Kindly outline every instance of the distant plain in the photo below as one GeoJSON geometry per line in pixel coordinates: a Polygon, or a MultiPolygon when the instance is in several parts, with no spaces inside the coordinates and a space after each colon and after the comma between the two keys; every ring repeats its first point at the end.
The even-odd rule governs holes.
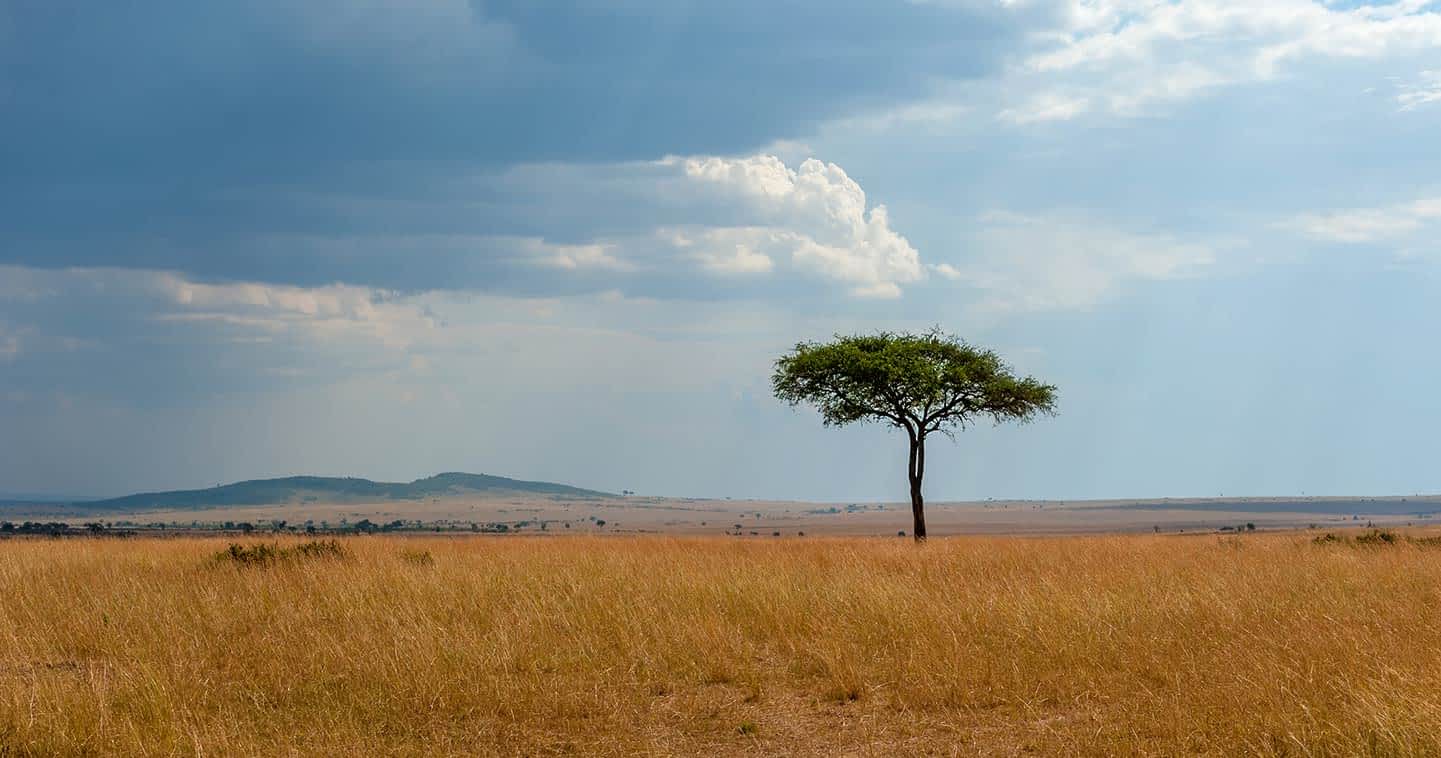
{"type": "MultiPolygon", "coordinates": [[[[521,525],[520,531],[558,533],[651,533],[677,535],[773,535],[894,536],[911,528],[909,504],[853,502],[818,503],[775,500],[694,499],[653,497],[573,497],[519,493],[479,493],[405,500],[328,500],[299,498],[277,504],[145,510],[128,513],[94,513],[54,504],[0,508],[0,519],[63,519],[77,524],[95,519],[188,525],[246,521],[262,527],[279,519],[296,526],[307,521],[334,529],[366,519],[379,525],[396,520],[464,529],[469,523],[521,525]]],[[[1441,521],[1441,496],[1414,496],[1402,498],[1328,498],[1162,499],[1144,500],[927,502],[927,520],[932,534],[1094,534],[1098,533],[1208,531],[1251,524],[1258,529],[1365,526],[1421,526],[1441,521]]]]}

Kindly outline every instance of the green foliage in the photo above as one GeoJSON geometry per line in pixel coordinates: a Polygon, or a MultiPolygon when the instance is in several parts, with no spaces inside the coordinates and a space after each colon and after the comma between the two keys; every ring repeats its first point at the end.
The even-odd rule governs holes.
{"type": "Polygon", "coordinates": [[[908,469],[916,542],[926,539],[923,511],[922,483],[925,469],[925,439],[935,431],[949,436],[981,419],[1027,422],[1039,414],[1054,414],[1057,388],[1030,377],[1018,378],[995,352],[971,346],[958,337],[934,329],[921,334],[880,332],[872,335],[837,336],[831,343],[801,343],[777,360],[772,380],[775,396],[793,406],[808,403],[817,407],[826,425],[838,426],[858,422],[879,421],[905,430],[911,447],[908,469]]]}
{"type": "Polygon", "coordinates": [[[772,380],[775,396],[794,406],[805,402],[817,406],[826,425],[843,425],[855,422],[878,421],[902,428],[920,439],[931,432],[949,433],[986,417],[997,423],[1005,421],[1027,421],[1039,414],[1054,414],[1057,388],[1030,377],[1018,378],[995,352],[974,347],[957,337],[932,330],[922,334],[880,332],[872,335],[840,336],[828,343],[802,342],[776,362],[772,380]]]}

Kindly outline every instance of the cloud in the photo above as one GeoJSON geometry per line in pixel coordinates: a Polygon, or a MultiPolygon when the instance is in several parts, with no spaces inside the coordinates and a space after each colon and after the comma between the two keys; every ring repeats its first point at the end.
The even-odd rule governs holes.
{"type": "MultiPolygon", "coordinates": [[[[4,5],[13,41],[0,49],[0,117],[8,127],[0,158],[33,180],[36,169],[93,177],[98,175],[203,178],[219,183],[256,174],[307,178],[353,161],[451,161],[496,166],[542,161],[616,161],[676,154],[750,151],[867,106],[908,102],[925,93],[937,77],[968,79],[994,69],[1024,20],[1011,9],[980,1],[947,4],[740,0],[722,4],[642,0],[603,4],[585,0],[488,0],[347,1],[217,0],[202,8],[177,0],[139,0],[114,9],[76,0],[4,5]]],[[[395,164],[395,171],[434,169],[395,164]]]]}
{"type": "MultiPolygon", "coordinates": [[[[590,268],[587,290],[598,291],[620,287],[639,294],[675,297],[705,289],[707,296],[729,293],[744,295],[779,284],[789,290],[826,288],[832,282],[857,297],[897,297],[903,286],[923,280],[927,272],[916,249],[893,226],[884,204],[870,204],[865,191],[841,166],[807,157],[793,168],[774,155],[759,154],[747,156],[673,156],[658,161],[582,166],[539,165],[512,169],[494,183],[495,193],[524,198],[524,207],[506,211],[511,221],[539,210],[553,231],[563,230],[567,243],[535,239],[526,244],[544,251],[588,250],[592,266],[568,265],[570,269],[590,268]],[[583,208],[582,215],[565,218],[563,208],[583,208]]],[[[473,248],[495,248],[494,242],[476,241],[473,248]]]]}
{"type": "Polygon", "coordinates": [[[601,4],[587,0],[360,0],[217,0],[202,7],[177,0],[139,0],[119,6],[57,0],[43,3],[0,3],[0,122],[5,124],[0,156],[0,262],[36,267],[124,268],[175,271],[202,280],[255,281],[311,287],[337,282],[409,292],[447,286],[532,296],[616,289],[649,294],[720,296],[771,279],[831,281],[854,293],[895,294],[915,273],[882,211],[870,211],[853,237],[831,237],[775,219],[755,219],[757,206],[716,208],[682,171],[656,164],[664,156],[747,155],[766,146],[795,146],[823,124],[897,106],[907,121],[951,118],[955,106],[919,106],[941,82],[968,81],[994,72],[1031,19],[1025,12],[986,1],[893,4],[798,2],[677,3],[661,0],[601,4]],[[669,232],[683,233],[698,246],[684,252],[664,242],[669,232]],[[568,176],[587,179],[577,187],[562,186],[568,176]]]}
{"type": "Polygon", "coordinates": [[[70,269],[52,270],[0,265],[0,278],[24,283],[27,289],[43,291],[43,296],[0,299],[0,314],[25,325],[24,330],[37,334],[38,341],[58,349],[115,348],[115,339],[156,338],[159,332],[183,341],[186,335],[157,325],[205,329],[194,337],[202,344],[277,343],[281,341],[298,348],[323,343],[335,348],[357,347],[367,350],[403,351],[440,325],[431,313],[403,295],[375,288],[338,284],[311,288],[252,282],[203,283],[177,273],[126,269],[70,269]]]}
{"type": "Polygon", "coordinates": [[[725,276],[770,273],[774,268],[774,261],[770,254],[760,251],[771,246],[776,240],[777,233],[763,228],[732,228],[728,229],[707,229],[696,232],[674,231],[667,234],[670,243],[688,257],[698,262],[704,271],[725,276]]]}
{"type": "Polygon", "coordinates": [[[1085,112],[1091,107],[1091,101],[1089,97],[1066,95],[1054,92],[1041,92],[1022,104],[1002,110],[998,115],[1001,120],[1018,124],[1027,124],[1047,121],[1068,120],[1085,112]]]}
{"type": "Polygon", "coordinates": [[[1215,244],[1183,241],[1167,234],[1145,233],[1120,229],[1076,214],[1028,214],[993,212],[978,218],[978,229],[970,240],[975,253],[970,261],[954,266],[956,280],[980,291],[981,299],[974,306],[975,310],[990,312],[1044,311],[1089,308],[1115,297],[1127,285],[1138,282],[1178,279],[1201,274],[1217,261],[1215,244]]]}
{"type": "Polygon", "coordinates": [[[438,178],[417,192],[396,197],[383,185],[359,181],[354,188],[327,193],[274,190],[253,198],[265,207],[244,214],[244,223],[193,233],[183,212],[149,218],[147,226],[168,231],[164,236],[107,234],[101,246],[88,234],[69,244],[20,244],[4,249],[21,264],[176,271],[194,279],[256,281],[314,289],[336,282],[388,291],[473,290],[529,296],[572,294],[620,289],[633,294],[674,298],[752,296],[759,288],[824,291],[834,287],[859,296],[897,296],[904,285],[922,280],[925,273],[915,248],[893,227],[885,205],[871,204],[865,190],[838,165],[809,159],[792,168],[772,155],[736,157],[684,156],[652,161],[579,164],[529,164],[454,178],[438,178]]]}
{"type": "Polygon", "coordinates": [[[529,238],[516,241],[516,244],[535,260],[539,264],[567,270],[588,269],[592,268],[619,271],[632,271],[634,266],[614,256],[614,246],[607,244],[554,244],[538,238],[529,238]]]}
{"type": "Polygon", "coordinates": [[[928,265],[929,270],[946,279],[951,280],[957,280],[962,278],[962,273],[952,265],[944,263],[932,264],[928,265]]]}
{"type": "Polygon", "coordinates": [[[836,164],[807,159],[794,171],[774,156],[760,155],[743,158],[693,158],[682,161],[686,177],[740,199],[757,218],[770,223],[769,230],[758,234],[756,229],[710,230],[710,239],[746,252],[754,259],[785,255],[797,269],[846,284],[854,295],[870,297],[899,297],[900,285],[921,280],[925,274],[916,249],[891,227],[884,204],[868,208],[865,191],[836,164]]]}
{"type": "Polygon", "coordinates": [[[52,292],[46,299],[0,299],[0,362],[20,368],[0,373],[0,392],[113,398],[128,407],[207,405],[258,395],[363,380],[385,380],[417,394],[450,391],[493,392],[495,397],[552,393],[572,395],[581,390],[652,392],[703,391],[725,376],[763,375],[754,358],[786,340],[769,333],[785,331],[784,320],[763,304],[755,302],[739,313],[728,303],[658,301],[611,292],[543,298],[442,291],[403,294],[350,285],[299,287],[248,282],[210,283],[167,272],[108,269],[47,270],[0,265],[0,277],[42,285],[52,292]]]}
{"type": "Polygon", "coordinates": [[[21,344],[19,335],[10,331],[7,325],[0,321],[0,362],[11,361],[15,359],[21,352],[21,344]]]}
{"type": "Polygon", "coordinates": [[[1299,215],[1283,223],[1282,227],[1315,239],[1343,243],[1360,243],[1399,239],[1410,236],[1441,221],[1441,195],[1386,207],[1349,209],[1299,215]]]}
{"type": "Polygon", "coordinates": [[[1428,70],[1420,73],[1416,82],[1398,85],[1400,92],[1395,96],[1401,111],[1410,111],[1441,102],[1441,70],[1428,70]]]}
{"type": "Polygon", "coordinates": [[[1028,57],[1012,76],[1011,87],[1032,92],[1021,104],[1001,110],[1000,118],[1018,123],[1071,119],[1094,111],[1129,117],[1146,113],[1156,106],[1187,100],[1223,87],[1274,80],[1292,63],[1305,60],[1374,59],[1441,48],[1441,14],[1424,0],[1406,0],[1390,4],[1340,8],[1309,0],[1278,0],[1261,4],[1231,0],[1105,0],[1068,3],[1067,23],[1050,34],[1040,34],[1042,50],[1028,57]]]}
{"type": "Polygon", "coordinates": [[[938,96],[917,102],[837,119],[827,125],[828,130],[851,133],[884,133],[904,128],[913,131],[943,130],[971,114],[972,108],[968,105],[954,101],[951,97],[938,96]]]}
{"type": "Polygon", "coordinates": [[[271,332],[288,332],[314,339],[329,340],[355,339],[397,349],[407,348],[420,333],[435,327],[435,320],[423,310],[405,302],[393,294],[371,288],[343,285],[308,288],[245,282],[218,284],[197,283],[173,274],[142,274],[149,287],[165,295],[172,307],[156,313],[153,318],[178,322],[208,322],[271,332]]]}
{"type": "MultiPolygon", "coordinates": [[[[619,464],[650,444],[647,460],[671,450],[686,426],[714,428],[710,420],[735,415],[713,401],[762,390],[773,353],[795,336],[787,314],[758,301],[738,309],[731,303],[663,301],[606,293],[540,298],[453,291],[398,293],[350,285],[303,287],[247,282],[204,282],[181,274],[127,269],[40,269],[0,265],[0,280],[47,291],[44,297],[0,298],[0,402],[8,402],[0,428],[0,479],[39,475],[61,483],[137,476],[157,482],[103,485],[120,490],[189,483],[315,470],[379,476],[403,459],[405,469],[475,468],[525,474],[527,466],[550,461],[557,470],[535,477],[580,480],[610,471],[613,477],[643,476],[619,464]],[[590,448],[613,451],[594,471],[581,469],[593,456],[570,454],[590,448]],[[147,429],[155,445],[132,445],[137,427],[147,429]],[[17,356],[9,356],[12,335],[24,338],[17,356]]],[[[709,442],[695,446],[694,459],[703,459],[709,442]]]]}

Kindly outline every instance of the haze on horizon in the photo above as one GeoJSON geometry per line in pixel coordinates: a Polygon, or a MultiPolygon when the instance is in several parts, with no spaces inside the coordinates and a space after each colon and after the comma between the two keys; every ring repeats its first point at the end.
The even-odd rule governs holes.
{"type": "Polygon", "coordinates": [[[0,492],[108,496],[293,474],[350,475],[397,482],[457,470],[667,496],[902,500],[905,446],[881,427],[832,430],[770,397],[770,362],[797,341],[859,331],[945,328],[1060,386],[1059,417],[1023,427],[977,428],[931,449],[929,499],[1405,494],[1441,491],[1438,323],[1441,313],[1441,3],[1202,0],[959,0],[857,4],[526,1],[97,3],[0,1],[0,492]]]}

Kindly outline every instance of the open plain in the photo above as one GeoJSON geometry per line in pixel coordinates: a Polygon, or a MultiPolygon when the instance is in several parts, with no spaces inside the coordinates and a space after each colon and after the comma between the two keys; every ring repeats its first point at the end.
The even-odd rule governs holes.
{"type": "Polygon", "coordinates": [[[276,552],[228,551],[228,538],[0,540],[0,755],[567,754],[965,755],[1066,754],[1435,755],[1441,748],[1441,554],[1419,529],[1376,541],[1350,529],[1325,542],[1316,531],[1245,534],[934,538],[924,546],[893,538],[751,538],[654,536],[350,537],[302,550],[299,537],[245,538],[245,548],[275,540],[276,552]]]}
{"type": "MultiPolygon", "coordinates": [[[[0,507],[0,518],[11,522],[63,520],[77,526],[94,521],[216,530],[226,524],[249,523],[262,530],[281,520],[298,529],[309,523],[321,531],[344,531],[365,519],[380,525],[402,520],[410,530],[467,530],[470,525],[505,525],[513,531],[559,534],[656,534],[710,536],[894,536],[911,528],[910,504],[901,503],[707,499],[652,497],[572,497],[509,493],[484,493],[401,500],[298,498],[272,504],[108,512],[85,510],[86,504],[0,507]]],[[[1441,496],[1327,498],[1188,498],[1052,501],[1004,500],[926,503],[927,520],[934,534],[1035,535],[1210,532],[1252,524],[1259,529],[1341,528],[1351,526],[1422,527],[1441,520],[1441,496]]]]}

